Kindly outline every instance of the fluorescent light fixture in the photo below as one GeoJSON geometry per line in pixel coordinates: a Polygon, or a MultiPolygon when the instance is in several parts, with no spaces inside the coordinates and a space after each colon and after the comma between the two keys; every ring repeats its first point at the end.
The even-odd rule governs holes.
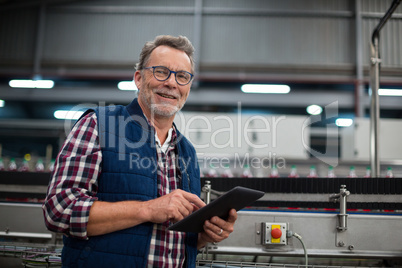
{"type": "Polygon", "coordinates": [[[135,81],[122,81],[118,83],[118,89],[121,90],[136,91],[138,90],[134,82],[135,81]]]}
{"type": "Polygon", "coordinates": [[[245,84],[241,86],[241,88],[242,92],[247,93],[258,93],[277,94],[286,94],[290,92],[290,87],[287,85],[264,84],[245,84]]]}
{"type": "Polygon", "coordinates": [[[0,99],[0,107],[4,107],[5,103],[5,101],[0,99]]]}
{"type": "Polygon", "coordinates": [[[339,127],[348,127],[352,125],[353,124],[353,120],[348,118],[338,118],[337,120],[336,118],[335,124],[339,127]]]}
{"type": "Polygon", "coordinates": [[[48,89],[53,88],[54,84],[55,83],[51,80],[10,80],[9,82],[9,86],[13,88],[43,88],[48,89]]]}
{"type": "Polygon", "coordinates": [[[379,89],[378,94],[381,96],[402,96],[402,89],[379,89]]]}
{"type": "Polygon", "coordinates": [[[84,112],[82,111],[64,110],[58,110],[54,112],[54,117],[57,119],[65,119],[76,120],[80,118],[84,112]]]}
{"type": "Polygon", "coordinates": [[[309,114],[313,115],[317,115],[321,114],[323,109],[321,108],[323,107],[314,104],[313,105],[309,105],[306,109],[309,114]]]}

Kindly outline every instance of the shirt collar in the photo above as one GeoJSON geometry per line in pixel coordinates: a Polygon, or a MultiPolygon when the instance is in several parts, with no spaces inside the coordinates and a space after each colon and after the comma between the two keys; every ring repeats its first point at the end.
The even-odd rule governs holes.
{"type": "Polygon", "coordinates": [[[155,133],[155,140],[156,144],[160,147],[163,153],[166,153],[170,146],[175,146],[177,138],[177,135],[176,130],[174,124],[168,131],[168,135],[164,143],[165,144],[161,144],[160,140],[157,134],[157,132],[155,128],[149,119],[144,115],[144,116],[148,122],[148,123],[151,128],[155,133]]]}
{"type": "Polygon", "coordinates": [[[159,139],[156,130],[155,133],[155,140],[157,144],[161,149],[163,153],[166,153],[170,146],[174,146],[177,136],[174,127],[173,127],[169,129],[167,138],[166,139],[163,145],[161,145],[161,143],[159,139]]]}

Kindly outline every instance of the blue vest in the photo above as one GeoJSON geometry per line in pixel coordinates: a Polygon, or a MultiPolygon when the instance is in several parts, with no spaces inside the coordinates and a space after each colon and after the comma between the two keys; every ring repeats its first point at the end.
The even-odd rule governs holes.
{"type": "MultiPolygon", "coordinates": [[[[98,199],[104,201],[111,201],[136,200],[145,201],[157,198],[157,154],[155,146],[155,132],[148,124],[136,99],[127,106],[116,106],[100,107],[95,110],[98,120],[99,139],[102,151],[102,171],[98,181],[98,199]]],[[[70,237],[64,237],[64,245],[62,255],[63,267],[69,267],[73,268],[82,267],[88,268],[93,267],[99,268],[104,267],[146,267],[153,224],[148,222],[134,227],[114,232],[109,234],[91,237],[87,240],[70,237]]],[[[180,188],[200,196],[200,173],[195,150],[188,140],[177,131],[178,164],[182,175],[180,188]]],[[[186,262],[188,267],[194,267],[197,253],[197,233],[186,233],[186,262]]]]}

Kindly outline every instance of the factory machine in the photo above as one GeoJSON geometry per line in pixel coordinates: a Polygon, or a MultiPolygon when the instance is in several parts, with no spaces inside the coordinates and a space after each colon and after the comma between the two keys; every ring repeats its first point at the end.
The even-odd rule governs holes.
{"type": "MultiPolygon", "coordinates": [[[[208,178],[203,189],[207,201],[212,193],[220,195],[222,191],[227,191],[236,186],[242,186],[260,190],[266,193],[264,197],[255,203],[247,210],[239,211],[235,229],[228,239],[216,244],[209,245],[203,252],[203,263],[212,266],[217,255],[253,255],[255,262],[259,256],[304,257],[303,267],[309,267],[309,258],[377,259],[384,261],[375,263],[364,263],[368,267],[402,267],[402,178],[380,178],[379,139],[379,76],[380,72],[379,41],[379,33],[402,0],[394,0],[386,13],[373,31],[371,46],[370,69],[371,106],[370,113],[370,159],[373,175],[368,178],[241,178],[208,178]],[[212,253],[213,259],[208,258],[212,253]]],[[[244,263],[223,261],[215,264],[222,267],[249,267],[244,263]]],[[[288,265],[280,266],[262,265],[257,267],[299,267],[299,263],[294,266],[288,265]]]]}
{"type": "Polygon", "coordinates": [[[0,171],[0,267],[10,268],[15,267],[21,267],[21,263],[24,267],[61,267],[61,262],[62,236],[51,232],[47,230],[45,225],[41,206],[46,195],[47,187],[49,182],[50,174],[42,172],[18,172],[0,171]]]}
{"type": "MultiPolygon", "coordinates": [[[[216,244],[211,244],[204,250],[201,263],[212,263],[220,255],[249,255],[254,256],[253,261],[262,256],[287,257],[298,257],[303,259],[302,264],[306,265],[309,258],[354,259],[378,259],[383,261],[377,262],[366,261],[372,266],[380,267],[387,266],[402,267],[402,178],[219,178],[204,178],[203,194],[207,200],[210,196],[216,197],[236,186],[242,186],[260,190],[266,193],[263,197],[249,207],[238,212],[238,219],[235,225],[235,230],[228,239],[216,244]]],[[[230,265],[246,265],[237,261],[230,265]]],[[[227,264],[227,261],[219,261],[227,264]]]]}
{"type": "MultiPolygon", "coordinates": [[[[228,239],[216,244],[209,244],[198,256],[198,266],[217,267],[303,267],[339,267],[332,264],[341,262],[351,267],[402,267],[402,178],[266,178],[217,178],[202,178],[202,198],[207,202],[217,198],[234,187],[241,186],[266,192],[264,196],[249,206],[239,211],[235,229],[228,239]]],[[[61,267],[60,255],[62,244],[61,235],[52,233],[46,229],[41,208],[41,203],[45,195],[49,178],[49,173],[28,173],[0,172],[0,235],[0,267],[21,267],[21,263],[27,267],[61,267]]]]}

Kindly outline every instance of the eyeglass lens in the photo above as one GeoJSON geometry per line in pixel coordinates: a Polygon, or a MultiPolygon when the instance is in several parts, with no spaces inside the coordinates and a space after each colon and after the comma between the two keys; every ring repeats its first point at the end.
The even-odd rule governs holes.
{"type": "MultiPolygon", "coordinates": [[[[166,67],[160,66],[154,68],[154,75],[156,79],[163,81],[167,79],[170,75],[171,71],[166,67]]],[[[191,79],[191,75],[188,73],[184,71],[177,71],[179,72],[175,72],[175,78],[177,83],[183,85],[187,84],[189,83],[191,79]]]]}

